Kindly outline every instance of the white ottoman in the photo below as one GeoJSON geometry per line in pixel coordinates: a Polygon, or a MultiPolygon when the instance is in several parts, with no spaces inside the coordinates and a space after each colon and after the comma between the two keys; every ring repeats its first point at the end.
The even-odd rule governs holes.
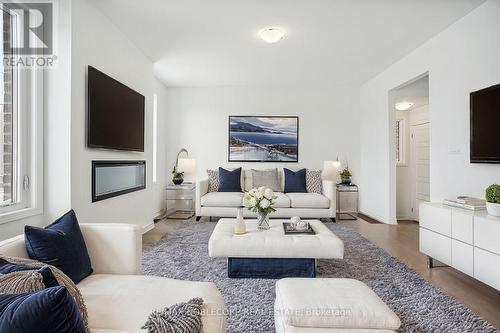
{"type": "Polygon", "coordinates": [[[367,285],[357,280],[349,279],[318,278],[314,279],[304,278],[285,278],[276,282],[275,319],[276,333],[392,333],[400,327],[401,323],[397,316],[367,285]]]}
{"type": "Polygon", "coordinates": [[[215,227],[209,240],[208,247],[210,257],[223,257],[228,258],[228,276],[234,278],[273,278],[296,277],[315,277],[316,273],[315,263],[316,259],[342,259],[344,254],[344,242],[319,220],[307,220],[316,234],[312,235],[285,235],[283,224],[286,220],[270,220],[270,230],[263,231],[258,229],[256,220],[246,220],[247,233],[242,235],[234,235],[235,219],[220,219],[215,227]]]}

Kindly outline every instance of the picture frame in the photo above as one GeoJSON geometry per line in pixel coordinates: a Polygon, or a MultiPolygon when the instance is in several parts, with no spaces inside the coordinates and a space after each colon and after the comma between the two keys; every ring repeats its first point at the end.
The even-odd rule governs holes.
{"type": "Polygon", "coordinates": [[[228,162],[262,162],[297,163],[299,156],[299,116],[246,116],[230,115],[228,119],[228,162]]]}

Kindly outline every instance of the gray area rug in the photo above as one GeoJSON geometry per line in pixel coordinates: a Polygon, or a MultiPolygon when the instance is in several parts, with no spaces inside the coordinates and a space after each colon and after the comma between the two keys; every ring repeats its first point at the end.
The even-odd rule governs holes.
{"type": "MultiPolygon", "coordinates": [[[[396,313],[402,321],[402,326],[398,332],[453,333],[478,332],[498,332],[494,327],[476,315],[468,308],[426,281],[416,272],[348,227],[337,224],[330,223],[325,224],[345,242],[345,260],[320,260],[318,264],[318,277],[351,278],[361,280],[371,287],[396,313]]],[[[208,241],[215,224],[208,222],[187,222],[168,234],[152,247],[144,252],[143,269],[145,274],[194,281],[213,281],[222,293],[229,313],[227,329],[227,333],[241,333],[274,332],[274,324],[273,313],[275,280],[263,279],[227,279],[226,259],[213,259],[208,257],[208,241]]]]}

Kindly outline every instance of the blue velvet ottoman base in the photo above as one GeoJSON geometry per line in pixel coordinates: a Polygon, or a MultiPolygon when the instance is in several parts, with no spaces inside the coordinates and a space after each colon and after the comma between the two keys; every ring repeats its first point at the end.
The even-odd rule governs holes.
{"type": "Polygon", "coordinates": [[[291,258],[244,258],[228,257],[228,278],[255,278],[278,279],[289,277],[307,277],[314,278],[316,275],[316,270],[315,259],[291,258]]]}

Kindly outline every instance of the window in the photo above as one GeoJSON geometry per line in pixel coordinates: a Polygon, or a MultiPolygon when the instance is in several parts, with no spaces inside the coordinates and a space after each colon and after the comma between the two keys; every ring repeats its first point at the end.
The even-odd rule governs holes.
{"type": "MultiPolygon", "coordinates": [[[[41,213],[41,194],[42,162],[41,151],[43,142],[42,129],[43,120],[40,113],[41,107],[42,76],[41,71],[9,65],[4,60],[0,65],[0,223],[41,213]]],[[[13,52],[20,42],[21,20],[16,12],[1,7],[0,24],[2,29],[1,38],[2,43],[1,54],[3,60],[18,55],[13,52]]]]}
{"type": "Polygon", "coordinates": [[[157,94],[154,94],[153,97],[153,183],[157,183],[157,94]]]}
{"type": "MultiPolygon", "coordinates": [[[[1,123],[0,130],[0,209],[6,210],[9,206],[13,206],[21,201],[21,195],[19,187],[19,122],[19,104],[17,98],[18,94],[18,72],[17,68],[7,67],[2,64],[0,82],[1,86],[0,119],[1,123]]],[[[12,56],[11,48],[13,43],[15,43],[15,17],[7,12],[3,12],[2,19],[2,58],[8,56],[12,56]]]]}
{"type": "Polygon", "coordinates": [[[405,157],[405,142],[404,138],[405,134],[405,123],[404,119],[397,119],[396,122],[395,132],[396,136],[396,165],[405,165],[406,162],[405,157]]]}

